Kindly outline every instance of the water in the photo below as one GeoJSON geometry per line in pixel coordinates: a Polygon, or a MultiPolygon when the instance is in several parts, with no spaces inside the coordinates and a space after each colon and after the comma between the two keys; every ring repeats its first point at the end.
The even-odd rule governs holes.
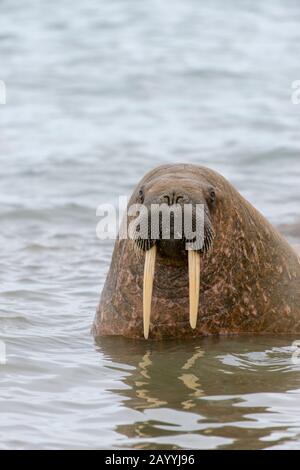
{"type": "Polygon", "coordinates": [[[0,1],[0,78],[7,84],[7,104],[0,107],[0,197],[1,203],[0,340],[6,343],[7,365],[0,365],[0,448],[300,448],[300,367],[291,361],[293,338],[251,337],[156,343],[106,339],[95,345],[89,331],[110,260],[112,245],[96,239],[96,207],[102,202],[115,202],[119,194],[128,194],[148,169],[165,162],[192,162],[210,166],[227,176],[241,192],[295,243],[300,242],[299,191],[300,164],[299,153],[300,106],[291,105],[291,82],[299,79],[300,5],[293,1],[218,1],[204,2],[118,0],[19,2],[15,0],[0,1]]]}

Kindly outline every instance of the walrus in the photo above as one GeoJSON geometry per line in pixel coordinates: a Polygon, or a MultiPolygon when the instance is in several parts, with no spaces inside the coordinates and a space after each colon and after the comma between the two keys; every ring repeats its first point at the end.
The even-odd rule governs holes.
{"type": "Polygon", "coordinates": [[[141,240],[123,239],[119,237],[116,241],[111,264],[96,313],[92,331],[95,336],[119,335],[131,338],[192,338],[212,335],[251,334],[295,334],[300,332],[300,259],[297,253],[287,241],[226,179],[216,172],[205,167],[188,164],[163,165],[149,172],[136,187],[127,206],[142,204],[147,207],[154,203],[164,202],[170,206],[188,204],[201,204],[204,208],[204,238],[201,247],[186,250],[186,240],[173,237],[167,240],[161,238],[141,240]]]}

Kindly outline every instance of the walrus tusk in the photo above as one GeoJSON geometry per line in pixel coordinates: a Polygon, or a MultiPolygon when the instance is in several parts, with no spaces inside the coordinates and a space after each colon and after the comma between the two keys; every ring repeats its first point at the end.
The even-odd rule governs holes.
{"type": "Polygon", "coordinates": [[[189,304],[190,314],[190,324],[192,329],[196,329],[198,310],[199,303],[200,285],[200,255],[197,251],[189,250],[188,251],[189,278],[189,300],[190,306],[189,304]]]}
{"type": "Polygon", "coordinates": [[[150,250],[146,251],[145,259],[144,272],[143,295],[143,317],[144,335],[145,339],[148,339],[150,322],[151,310],[152,295],[154,274],[155,266],[156,253],[157,249],[155,244],[150,250]]]}

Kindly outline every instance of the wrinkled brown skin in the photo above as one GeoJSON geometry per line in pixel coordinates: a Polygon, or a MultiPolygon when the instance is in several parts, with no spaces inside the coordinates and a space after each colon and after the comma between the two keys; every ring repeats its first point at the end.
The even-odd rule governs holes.
{"type": "MultiPolygon", "coordinates": [[[[271,224],[220,175],[209,169],[192,165],[178,164],[159,167],[148,173],[135,189],[129,204],[138,202],[139,188],[144,187],[147,195],[174,188],[180,191],[198,195],[198,202],[202,202],[207,186],[215,187],[217,201],[211,217],[216,236],[212,248],[205,254],[201,255],[201,288],[197,327],[193,331],[189,324],[189,292],[187,256],[163,257],[158,250],[155,269],[150,330],[149,339],[180,338],[249,333],[277,334],[300,333],[300,260],[296,252],[271,224]]],[[[96,336],[119,335],[132,338],[143,338],[143,287],[144,253],[137,255],[130,240],[117,240],[110,268],[97,311],[92,333],[96,336]]]]}

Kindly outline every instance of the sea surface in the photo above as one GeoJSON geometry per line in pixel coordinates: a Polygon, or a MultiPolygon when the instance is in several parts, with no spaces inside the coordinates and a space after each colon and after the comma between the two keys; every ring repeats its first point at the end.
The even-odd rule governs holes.
{"type": "Polygon", "coordinates": [[[113,449],[300,449],[300,361],[291,361],[295,337],[238,337],[156,343],[107,337],[96,344],[89,332],[110,261],[113,244],[96,238],[96,207],[103,203],[117,204],[119,195],[128,195],[145,172],[161,163],[186,162],[206,165],[224,174],[292,243],[300,243],[300,105],[291,104],[292,82],[300,79],[300,3],[292,0],[243,1],[153,0],[54,0],[34,1],[0,0],[0,79],[6,83],[7,103],[0,106],[0,385],[0,449],[108,448],[113,449]]]}

